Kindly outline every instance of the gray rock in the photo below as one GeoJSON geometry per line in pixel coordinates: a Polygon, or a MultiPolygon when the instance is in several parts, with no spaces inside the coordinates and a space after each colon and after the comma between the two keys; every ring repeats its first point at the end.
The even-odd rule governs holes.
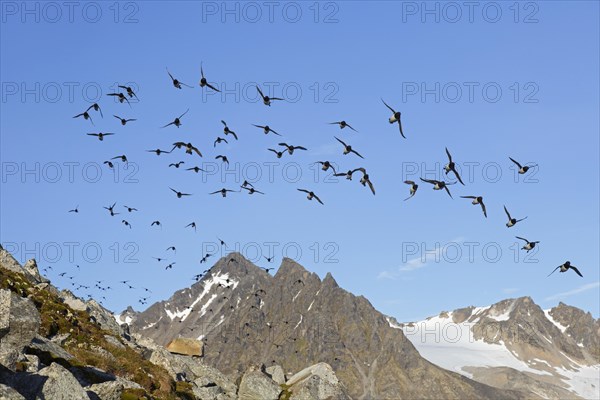
{"type": "Polygon", "coordinates": [[[285,375],[284,371],[282,367],[278,365],[276,365],[266,368],[267,373],[271,378],[272,379],[280,385],[285,383],[286,381],[285,375]]]}
{"type": "Polygon", "coordinates": [[[35,373],[39,371],[41,367],[41,364],[39,359],[36,355],[26,354],[24,356],[26,364],[26,372],[33,373],[35,373]]]}
{"type": "Polygon", "coordinates": [[[123,392],[125,388],[122,382],[116,381],[108,381],[101,383],[92,385],[86,388],[88,392],[92,392],[102,400],[120,400],[123,392]]]}
{"type": "Polygon", "coordinates": [[[89,400],[89,397],[87,393],[80,385],[74,376],[66,369],[57,363],[52,363],[50,366],[43,369],[37,375],[47,378],[39,390],[34,399],[44,400],[48,399],[57,400],[89,400]]]}
{"type": "Polygon", "coordinates": [[[4,268],[10,271],[20,273],[25,273],[19,262],[17,262],[15,258],[7,251],[0,245],[0,265],[4,268]]]}
{"type": "Polygon", "coordinates": [[[101,328],[109,331],[117,336],[121,336],[122,330],[119,325],[116,321],[112,313],[103,307],[93,299],[86,302],[86,310],[101,328]]]}
{"type": "Polygon", "coordinates": [[[345,393],[340,383],[331,366],[325,363],[318,363],[303,370],[292,376],[286,383],[289,387],[291,393],[290,400],[326,400],[344,400],[349,398],[345,393]]]}
{"type": "Polygon", "coordinates": [[[20,297],[8,290],[0,290],[0,364],[11,370],[15,370],[17,360],[24,347],[28,345],[36,334],[40,326],[40,316],[36,308],[31,300],[20,297]]]}
{"type": "Polygon", "coordinates": [[[45,283],[49,282],[49,280],[41,276],[35,259],[30,259],[23,265],[23,269],[28,273],[34,278],[34,282],[41,283],[45,283]]]}
{"type": "Polygon", "coordinates": [[[67,361],[73,359],[74,357],[60,346],[58,344],[39,335],[36,335],[31,341],[29,345],[26,348],[27,353],[36,355],[45,359],[63,359],[67,361]]]}
{"type": "Polygon", "coordinates": [[[25,400],[25,398],[15,390],[12,388],[1,383],[0,384],[0,399],[5,400],[25,400]]]}
{"type": "Polygon", "coordinates": [[[252,366],[243,376],[239,386],[238,395],[238,400],[277,400],[282,390],[278,383],[262,372],[261,372],[259,368],[252,366]]]}
{"type": "Polygon", "coordinates": [[[74,295],[73,293],[68,290],[63,290],[60,292],[60,296],[64,303],[74,310],[79,311],[86,311],[87,307],[86,303],[79,298],[74,295]]]}
{"type": "Polygon", "coordinates": [[[125,345],[118,340],[118,339],[113,336],[109,335],[104,335],[105,340],[110,344],[116,347],[123,349],[125,348],[125,345]]]}

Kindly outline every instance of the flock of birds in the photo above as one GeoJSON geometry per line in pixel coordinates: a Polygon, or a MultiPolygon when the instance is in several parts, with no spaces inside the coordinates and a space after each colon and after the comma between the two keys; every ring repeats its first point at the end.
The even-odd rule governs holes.
{"type": "MultiPolygon", "coordinates": [[[[362,174],[359,182],[375,195],[375,188],[367,171],[364,167],[353,168],[345,172],[336,170],[333,162],[326,160],[314,162],[320,165],[322,171],[332,170],[334,176],[352,180],[354,174],[358,172],[362,174]]],[[[444,168],[445,175],[453,174],[457,181],[436,180],[420,178],[421,181],[432,185],[433,190],[444,190],[452,198],[449,186],[459,183],[465,186],[450,152],[446,147],[448,161],[444,168]]],[[[145,150],[158,156],[172,153],[177,150],[182,150],[188,155],[204,157],[200,149],[189,142],[179,141],[173,143],[171,150],[164,150],[160,148],[145,150]]],[[[280,159],[286,154],[291,157],[296,151],[309,151],[306,147],[278,141],[277,145],[266,149],[280,159]]],[[[248,194],[266,194],[256,188],[247,180],[238,188],[223,188],[207,193],[211,195],[220,195],[225,198],[230,193],[238,193],[244,191],[248,194]]],[[[132,108],[130,100],[140,101],[138,96],[130,86],[118,86],[122,91],[107,94],[107,96],[115,98],[122,104],[126,103],[132,108]]],[[[238,134],[229,126],[225,120],[221,120],[223,136],[217,136],[212,143],[215,150],[219,144],[239,140],[238,134]]],[[[392,113],[387,122],[392,125],[396,124],[402,137],[406,139],[402,124],[401,114],[382,99],[382,103],[392,113]]],[[[339,143],[343,155],[350,155],[365,160],[364,156],[344,140],[334,136],[335,140],[339,143]]],[[[91,115],[91,111],[98,112],[103,119],[102,109],[98,103],[94,103],[83,112],[76,115],[72,118],[82,118],[95,125],[91,115]]],[[[479,205],[483,214],[487,219],[487,211],[483,196],[479,195],[459,196],[470,201],[472,205],[479,205]]],[[[171,127],[179,128],[190,108],[159,128],[163,129],[171,127]]],[[[276,101],[284,101],[284,98],[266,96],[259,86],[255,87],[265,106],[269,106],[276,101]]],[[[218,88],[207,81],[201,64],[200,71],[201,75],[199,86],[204,89],[220,92],[218,88]]],[[[505,205],[504,210],[507,217],[506,227],[511,228],[528,217],[514,218],[505,205]]],[[[167,73],[173,87],[178,90],[193,87],[175,78],[167,68],[167,73]]],[[[323,200],[312,190],[298,187],[297,191],[304,193],[309,201],[314,199],[323,206],[323,200]]],[[[261,130],[266,135],[284,136],[267,124],[251,124],[261,130]]],[[[126,154],[120,154],[103,161],[108,168],[114,168],[113,160],[129,163],[126,154]]],[[[508,158],[517,166],[519,174],[524,175],[538,164],[524,165],[510,157],[508,158]]],[[[338,126],[340,130],[359,131],[344,120],[329,122],[329,124],[338,126]]],[[[515,237],[524,242],[522,249],[528,252],[535,248],[539,241],[531,241],[519,236],[515,237]]],[[[568,261],[554,269],[564,273],[570,269],[582,276],[579,270],[568,261]]],[[[116,134],[113,132],[95,132],[86,134],[101,141],[116,134]]],[[[405,184],[410,185],[408,200],[416,195],[419,185],[414,181],[406,179],[405,184]]],[[[117,203],[104,207],[111,217],[122,214],[116,211],[117,203]]],[[[170,187],[168,188],[179,199],[193,195],[170,187]]],[[[133,118],[124,118],[115,114],[114,117],[124,126],[137,120],[133,118]]],[[[213,159],[218,160],[229,166],[229,160],[226,154],[217,154],[213,159]]],[[[196,173],[206,172],[197,165],[183,169],[196,173]]],[[[182,168],[186,161],[169,163],[168,168],[182,168]]],[[[128,213],[139,211],[134,207],[123,205],[128,213]]],[[[122,218],[122,224],[131,229],[133,225],[127,220],[122,218]]],[[[184,227],[196,230],[196,222],[191,222],[184,227]]],[[[205,263],[212,254],[205,254],[199,263],[205,263]]],[[[149,225],[161,227],[162,223],[156,219],[149,225]]],[[[166,265],[165,269],[172,269],[175,262],[166,265]]],[[[79,213],[79,206],[69,212],[79,213]]],[[[166,251],[175,251],[175,246],[170,246],[166,251]]],[[[203,274],[197,274],[193,279],[198,280],[203,274]]],[[[146,298],[142,297],[140,303],[145,304],[146,298]]],[[[265,257],[270,263],[273,257],[265,257]]],[[[135,288],[128,283],[124,282],[131,289],[135,288]]],[[[156,257],[159,262],[165,258],[156,257]]],[[[223,241],[219,239],[223,246],[223,241]]]]}

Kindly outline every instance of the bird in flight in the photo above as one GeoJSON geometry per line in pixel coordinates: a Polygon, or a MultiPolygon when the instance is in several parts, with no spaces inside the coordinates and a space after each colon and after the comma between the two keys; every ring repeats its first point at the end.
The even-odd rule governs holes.
{"type": "Polygon", "coordinates": [[[237,191],[224,188],[221,189],[214,192],[208,193],[211,195],[219,193],[223,196],[221,197],[225,197],[227,196],[227,192],[239,192],[237,191]]]}
{"type": "Polygon", "coordinates": [[[396,123],[397,122],[399,126],[400,133],[403,138],[406,138],[403,132],[403,130],[401,120],[401,113],[397,111],[396,111],[391,107],[382,99],[381,99],[384,105],[392,112],[392,116],[388,120],[390,124],[396,123]]]}
{"type": "Polygon", "coordinates": [[[571,263],[570,261],[566,261],[565,263],[555,268],[548,276],[548,277],[553,274],[556,270],[560,269],[560,272],[563,273],[571,269],[575,272],[581,277],[583,277],[583,276],[580,272],[575,266],[571,265],[571,263]]]}
{"type": "Polygon", "coordinates": [[[330,168],[332,169],[334,174],[336,174],[336,171],[331,162],[327,161],[318,161],[313,164],[320,164],[321,166],[321,170],[326,171],[330,170],[328,169],[330,168]]]}
{"type": "Polygon", "coordinates": [[[194,222],[192,222],[190,223],[185,226],[185,228],[189,227],[193,228],[196,233],[196,223],[194,222]]]}
{"type": "Polygon", "coordinates": [[[360,157],[364,159],[364,157],[356,151],[352,149],[352,146],[348,145],[337,137],[335,137],[336,140],[341,143],[344,147],[344,149],[343,154],[346,155],[352,152],[353,153],[360,157]]]}
{"type": "Polygon", "coordinates": [[[523,237],[515,236],[518,239],[525,241],[526,243],[522,248],[522,250],[526,250],[528,254],[529,250],[530,252],[534,247],[535,249],[536,244],[540,243],[539,241],[535,241],[531,242],[524,238],[523,237]]]}
{"type": "Polygon", "coordinates": [[[122,223],[126,226],[127,226],[131,229],[132,227],[130,223],[124,219],[123,218],[122,223]]]}
{"type": "Polygon", "coordinates": [[[223,163],[227,163],[225,164],[229,165],[229,161],[227,157],[223,155],[219,155],[214,158],[216,159],[221,159],[223,163]]]}
{"type": "Polygon", "coordinates": [[[423,181],[434,185],[433,188],[435,190],[440,190],[445,189],[449,196],[452,198],[452,196],[449,190],[448,185],[455,184],[442,181],[435,180],[431,180],[420,178],[423,181]]]}
{"type": "Polygon", "coordinates": [[[269,148],[268,150],[275,153],[278,159],[282,158],[283,155],[286,150],[278,151],[274,149],[269,148]]]}
{"type": "Polygon", "coordinates": [[[119,215],[119,213],[115,213],[114,210],[114,208],[116,204],[116,202],[112,205],[108,207],[102,207],[107,210],[108,210],[111,216],[119,215]]]}
{"type": "Polygon", "coordinates": [[[520,174],[525,174],[528,170],[537,166],[537,164],[529,165],[522,166],[520,163],[513,159],[514,158],[509,157],[510,160],[515,164],[516,164],[519,169],[518,172],[520,174]]]}
{"type": "Polygon", "coordinates": [[[132,122],[137,120],[135,119],[127,119],[120,117],[116,115],[112,115],[116,118],[120,120],[122,126],[125,126],[128,122],[132,122]]]}
{"type": "Polygon", "coordinates": [[[255,194],[253,193],[265,194],[262,192],[257,190],[253,187],[247,187],[242,185],[241,187],[242,189],[246,189],[250,195],[255,194]]]}
{"type": "Polygon", "coordinates": [[[407,180],[403,182],[406,184],[411,185],[410,192],[410,196],[403,200],[405,201],[409,199],[415,195],[418,189],[418,186],[420,186],[413,181],[411,180],[407,180]]]}
{"type": "Polygon", "coordinates": [[[506,226],[510,228],[511,227],[515,225],[517,223],[527,218],[527,216],[521,219],[518,219],[512,218],[508,210],[507,210],[506,206],[504,206],[504,210],[508,218],[508,223],[507,221],[506,226]]]}
{"type": "Polygon", "coordinates": [[[230,130],[227,124],[224,120],[221,120],[221,121],[224,126],[224,127],[223,131],[225,135],[229,135],[230,133],[237,141],[238,139],[238,137],[234,131],[230,130]]]}
{"type": "Polygon", "coordinates": [[[157,221],[153,221],[151,224],[151,226],[157,225],[156,226],[162,227],[162,223],[160,221],[156,220],[157,221]]]}
{"type": "Polygon", "coordinates": [[[178,128],[182,125],[180,119],[189,112],[189,107],[185,112],[178,117],[177,117],[171,122],[167,124],[160,128],[165,128],[171,125],[173,125],[177,127],[178,128]]]}
{"type": "Polygon", "coordinates": [[[448,164],[444,166],[444,168],[446,175],[451,171],[453,172],[460,183],[464,186],[464,184],[461,178],[456,169],[456,164],[452,161],[452,157],[449,151],[446,146],[445,150],[449,160],[448,164]]]}
{"type": "Polygon", "coordinates": [[[172,188],[169,189],[174,192],[176,194],[177,198],[182,198],[184,196],[191,196],[191,194],[183,193],[176,190],[172,188]]]}
{"type": "Polygon", "coordinates": [[[167,248],[166,251],[172,250],[172,251],[176,253],[176,248],[175,246],[171,246],[167,248]]]}
{"type": "Polygon", "coordinates": [[[220,142],[224,142],[228,144],[228,142],[225,138],[217,137],[217,138],[214,142],[214,146],[212,147],[216,147],[216,145],[222,143],[220,142]]]}
{"type": "Polygon", "coordinates": [[[262,125],[251,124],[256,127],[263,129],[263,131],[265,135],[269,133],[270,132],[274,133],[276,135],[281,136],[283,136],[274,130],[268,125],[260,126],[262,125]]]}
{"type": "Polygon", "coordinates": [[[183,164],[185,163],[184,161],[181,161],[176,163],[171,163],[170,162],[169,167],[173,167],[178,168],[183,164]]]}
{"type": "Polygon", "coordinates": [[[128,163],[128,159],[127,159],[126,155],[118,155],[120,156],[116,156],[112,158],[111,159],[111,160],[118,159],[120,159],[122,162],[127,163],[128,163]]]}
{"type": "Polygon", "coordinates": [[[272,105],[271,104],[271,101],[276,100],[283,100],[285,99],[281,98],[265,96],[261,90],[257,85],[256,87],[258,92],[262,98],[264,104],[268,106],[272,105]]]}
{"type": "Polygon", "coordinates": [[[373,195],[375,195],[375,190],[373,185],[369,178],[369,176],[366,170],[366,169],[361,167],[354,170],[353,172],[359,171],[363,173],[363,175],[360,181],[360,183],[364,186],[368,185],[373,195]]]}
{"type": "Polygon", "coordinates": [[[148,152],[152,152],[159,156],[164,153],[167,154],[171,153],[173,151],[170,151],[162,150],[158,148],[154,150],[145,150],[148,152]]]}
{"type": "Polygon", "coordinates": [[[285,143],[280,143],[277,145],[286,147],[289,154],[291,155],[293,154],[295,150],[307,150],[306,148],[301,146],[297,146],[289,145],[285,143]]]}
{"type": "Polygon", "coordinates": [[[342,129],[343,129],[347,127],[356,132],[359,132],[351,126],[344,120],[341,121],[328,123],[331,124],[335,124],[339,125],[339,128],[342,129]]]}
{"type": "Polygon", "coordinates": [[[135,98],[139,100],[136,94],[130,86],[126,86],[120,85],[118,87],[125,90],[128,96],[131,98],[135,97],[135,98]]]}
{"type": "Polygon", "coordinates": [[[314,192],[304,189],[300,189],[298,188],[297,190],[302,192],[307,193],[307,199],[309,200],[316,199],[320,204],[324,205],[324,204],[321,200],[314,192]]]}
{"type": "Polygon", "coordinates": [[[179,148],[185,147],[185,153],[191,155],[195,152],[197,154],[201,157],[202,157],[202,155],[198,148],[194,146],[190,142],[186,143],[182,142],[175,142],[177,143],[173,143],[174,148],[173,146],[172,152],[175,148],[181,149],[179,148]]]}
{"type": "Polygon", "coordinates": [[[344,177],[348,180],[352,180],[353,173],[359,170],[357,169],[353,169],[355,170],[349,170],[346,172],[335,173],[334,176],[339,177],[344,177]]]}
{"type": "Polygon", "coordinates": [[[126,101],[129,105],[131,108],[131,105],[128,99],[123,93],[119,92],[115,93],[111,93],[107,94],[107,96],[116,97],[120,103],[122,103],[126,101]]]}
{"type": "Polygon", "coordinates": [[[113,169],[114,167],[113,163],[110,161],[104,161],[103,163],[107,165],[110,169],[113,169]]]}
{"type": "Polygon", "coordinates": [[[197,166],[194,167],[185,169],[188,171],[195,171],[193,172],[198,173],[200,171],[201,171],[205,172],[206,171],[201,168],[197,166]]]}
{"type": "Polygon", "coordinates": [[[217,92],[220,92],[220,90],[219,90],[210,84],[208,82],[204,75],[202,63],[201,64],[201,78],[199,83],[200,87],[207,87],[217,92]]]}
{"type": "Polygon", "coordinates": [[[71,213],[72,212],[76,213],[80,212],[78,210],[78,204],[75,209],[72,209],[67,212],[71,213]]]}
{"type": "Polygon", "coordinates": [[[167,67],[166,69],[168,74],[172,81],[173,86],[178,89],[182,89],[182,85],[187,87],[189,88],[193,88],[193,87],[184,83],[173,77],[171,73],[169,71],[167,67]]]}
{"type": "Polygon", "coordinates": [[[113,133],[104,133],[101,132],[97,133],[87,133],[88,136],[91,136],[98,137],[99,141],[103,141],[105,136],[110,136],[115,134],[113,133]]]}
{"type": "Polygon", "coordinates": [[[475,205],[479,204],[480,205],[484,215],[487,218],[486,206],[485,205],[483,202],[483,197],[481,196],[459,196],[462,198],[472,199],[472,204],[475,205]]]}
{"type": "Polygon", "coordinates": [[[173,262],[169,264],[165,267],[165,270],[170,269],[172,269],[174,264],[176,263],[174,262],[173,262]]]}
{"type": "Polygon", "coordinates": [[[102,118],[103,118],[103,114],[101,109],[97,102],[93,104],[85,111],[88,111],[92,109],[94,109],[94,111],[100,112],[102,118]]]}
{"type": "Polygon", "coordinates": [[[124,206],[127,210],[130,213],[134,211],[138,211],[138,209],[124,205],[124,206]]]}
{"type": "MultiPolygon", "coordinates": [[[[90,120],[93,126],[94,125],[93,121],[87,110],[82,113],[78,114],[72,118],[75,118],[82,117],[86,120],[90,120]]],[[[89,108],[88,109],[89,111],[89,108]]]]}

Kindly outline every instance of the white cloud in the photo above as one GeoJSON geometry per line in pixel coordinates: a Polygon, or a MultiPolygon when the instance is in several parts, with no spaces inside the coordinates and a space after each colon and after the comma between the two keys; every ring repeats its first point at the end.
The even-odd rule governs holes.
{"type": "Polygon", "coordinates": [[[593,289],[600,287],[600,281],[597,281],[592,283],[586,284],[575,289],[569,291],[558,293],[549,297],[545,298],[546,301],[555,300],[561,298],[567,297],[587,291],[593,289]]]}

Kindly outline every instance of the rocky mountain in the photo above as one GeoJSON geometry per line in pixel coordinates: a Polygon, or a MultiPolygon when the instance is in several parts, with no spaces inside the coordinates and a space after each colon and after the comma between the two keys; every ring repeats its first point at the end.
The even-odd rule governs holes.
{"type": "MultiPolygon", "coordinates": [[[[267,366],[259,364],[250,365],[236,382],[218,370],[206,364],[199,356],[203,344],[198,340],[175,341],[174,351],[169,351],[148,338],[130,332],[126,324],[119,325],[114,315],[93,300],[83,301],[67,291],[59,291],[40,275],[34,260],[28,261],[22,268],[9,253],[0,247],[0,399],[15,400],[31,399],[66,400],[99,400],[141,399],[264,400],[349,399],[344,388],[329,365],[322,363],[307,367],[287,380],[280,365],[267,366]],[[190,349],[196,352],[188,355],[190,349]]],[[[134,313],[130,309],[123,318],[128,321],[134,313]]]]}
{"type": "Polygon", "coordinates": [[[552,309],[543,310],[528,297],[508,299],[486,307],[469,307],[443,313],[422,321],[400,324],[388,317],[390,325],[401,330],[425,358],[437,365],[494,387],[525,391],[543,398],[562,399],[573,399],[577,398],[600,399],[600,321],[579,309],[561,303],[552,309]]]}
{"type": "Polygon", "coordinates": [[[168,300],[154,304],[145,311],[134,315],[130,312],[120,314],[119,319],[129,318],[131,330],[165,345],[180,337],[201,339],[204,344],[204,362],[217,368],[235,380],[243,379],[243,374],[252,364],[280,365],[288,378],[288,382],[294,382],[293,373],[303,370],[306,365],[325,363],[330,366],[350,397],[356,399],[410,399],[521,398],[525,395],[517,390],[499,390],[472,380],[462,375],[439,368],[422,357],[401,330],[391,327],[385,316],[380,313],[363,297],[357,297],[339,287],[330,273],[323,280],[290,259],[285,259],[273,277],[235,252],[218,261],[201,280],[189,288],[177,292],[168,300]]]}

